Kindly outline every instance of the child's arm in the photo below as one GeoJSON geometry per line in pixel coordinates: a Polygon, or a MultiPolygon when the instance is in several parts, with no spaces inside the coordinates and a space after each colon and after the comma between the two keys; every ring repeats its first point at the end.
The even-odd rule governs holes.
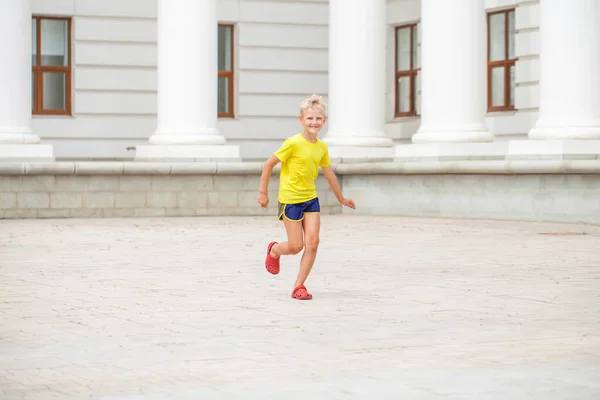
{"type": "Polygon", "coordinates": [[[268,194],[268,189],[270,177],[273,169],[280,161],[275,155],[271,155],[264,164],[263,169],[261,174],[259,192],[258,202],[263,208],[267,206],[269,201],[268,194]]]}
{"type": "Polygon", "coordinates": [[[351,199],[344,198],[336,176],[331,166],[322,167],[323,173],[327,180],[337,200],[342,204],[355,210],[355,202],[351,199]]]}

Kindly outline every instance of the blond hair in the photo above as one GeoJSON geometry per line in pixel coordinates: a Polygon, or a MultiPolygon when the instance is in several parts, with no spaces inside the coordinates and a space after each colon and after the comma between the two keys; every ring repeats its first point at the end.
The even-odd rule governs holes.
{"type": "Polygon", "coordinates": [[[308,98],[304,100],[300,103],[300,116],[303,116],[305,111],[309,109],[321,109],[325,116],[326,108],[327,106],[322,97],[316,94],[313,94],[308,98]]]}

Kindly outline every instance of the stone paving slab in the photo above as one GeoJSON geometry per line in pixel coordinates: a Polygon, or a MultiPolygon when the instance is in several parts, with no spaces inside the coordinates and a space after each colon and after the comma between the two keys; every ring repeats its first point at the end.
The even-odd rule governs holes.
{"type": "Polygon", "coordinates": [[[280,275],[269,275],[263,267],[267,241],[283,239],[283,226],[273,218],[255,217],[241,218],[220,217],[135,219],[0,220],[0,399],[93,399],[97,400],[204,399],[299,399],[303,398],[344,399],[600,399],[600,226],[586,225],[334,215],[323,216],[320,253],[307,285],[315,298],[305,303],[289,298],[300,256],[285,257],[280,275]]]}

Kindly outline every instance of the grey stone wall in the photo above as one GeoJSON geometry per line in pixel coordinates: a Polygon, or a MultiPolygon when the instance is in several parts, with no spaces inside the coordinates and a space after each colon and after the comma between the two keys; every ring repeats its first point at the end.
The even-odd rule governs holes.
{"type": "MultiPolygon", "coordinates": [[[[62,175],[0,176],[0,218],[134,217],[196,216],[209,215],[271,215],[275,218],[277,211],[277,199],[278,177],[274,174],[270,181],[270,203],[268,209],[262,209],[257,200],[260,176],[256,175],[62,175]]],[[[328,187],[326,180],[320,175],[317,184],[323,214],[339,213],[339,205],[328,187]]]]}
{"type": "MultiPolygon", "coordinates": [[[[323,175],[318,177],[317,186],[323,214],[344,213],[364,215],[390,215],[578,222],[600,224],[600,160],[547,160],[543,161],[497,161],[374,163],[341,163],[333,166],[345,196],[355,199],[357,210],[339,206],[323,175]]],[[[276,216],[279,169],[274,171],[270,181],[270,204],[267,210],[261,208],[256,201],[262,167],[261,163],[82,163],[64,162],[60,163],[0,163],[0,218],[144,217],[200,216],[205,215],[276,216]]]]}
{"type": "Polygon", "coordinates": [[[518,175],[462,174],[454,174],[438,175],[346,175],[343,180],[344,195],[353,198],[357,204],[357,212],[366,215],[392,215],[430,217],[484,218],[489,219],[576,222],[600,224],[600,174],[522,174],[518,175]]]}

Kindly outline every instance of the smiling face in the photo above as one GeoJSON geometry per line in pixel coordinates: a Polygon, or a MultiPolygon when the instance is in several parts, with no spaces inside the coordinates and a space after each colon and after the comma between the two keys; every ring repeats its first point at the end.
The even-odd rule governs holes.
{"type": "Polygon", "coordinates": [[[305,110],[299,118],[300,123],[304,128],[305,133],[309,134],[312,136],[316,136],[322,128],[326,121],[326,117],[322,108],[320,107],[312,107],[305,110]]]}

